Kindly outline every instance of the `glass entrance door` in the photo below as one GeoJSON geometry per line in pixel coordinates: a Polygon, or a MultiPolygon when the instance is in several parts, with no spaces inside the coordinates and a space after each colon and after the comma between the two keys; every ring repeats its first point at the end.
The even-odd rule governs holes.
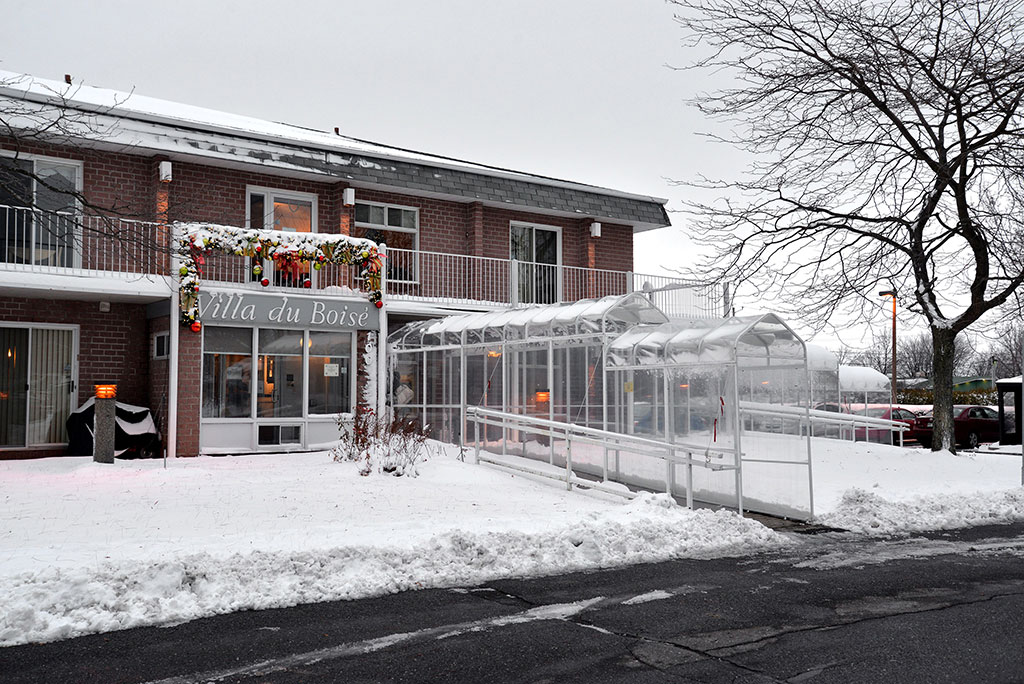
{"type": "Polygon", "coordinates": [[[556,303],[559,298],[559,280],[558,275],[559,253],[559,243],[557,230],[538,226],[514,224],[511,227],[510,257],[518,261],[518,302],[523,303],[556,303]]]}

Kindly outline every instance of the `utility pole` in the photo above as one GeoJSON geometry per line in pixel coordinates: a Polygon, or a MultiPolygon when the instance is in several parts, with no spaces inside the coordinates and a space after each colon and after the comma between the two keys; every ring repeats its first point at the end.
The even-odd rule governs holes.
{"type": "Polygon", "coordinates": [[[896,332],[896,294],[895,290],[879,291],[879,296],[884,297],[888,296],[892,298],[892,364],[891,387],[891,404],[897,403],[897,373],[896,332]]]}

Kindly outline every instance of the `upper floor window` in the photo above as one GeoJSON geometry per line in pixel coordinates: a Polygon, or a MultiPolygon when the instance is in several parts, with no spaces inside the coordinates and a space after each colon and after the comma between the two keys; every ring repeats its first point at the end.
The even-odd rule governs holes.
{"type": "MultiPolygon", "coordinates": [[[[270,229],[291,232],[317,232],[317,198],[314,194],[283,191],[260,187],[250,186],[247,190],[247,226],[253,229],[270,229]]],[[[312,278],[309,262],[265,263],[258,259],[254,259],[254,264],[260,262],[268,278],[272,272],[272,279],[275,285],[301,287],[304,281],[312,278]]],[[[263,275],[254,273],[251,277],[255,280],[262,280],[263,275]]]]}
{"type": "Polygon", "coordinates": [[[77,220],[67,215],[74,213],[77,207],[76,193],[81,191],[81,164],[65,160],[36,156],[7,157],[0,152],[0,262],[60,266],[73,266],[75,261],[74,247],[78,230],[77,220]]]}
{"type": "Polygon", "coordinates": [[[357,237],[364,237],[378,243],[386,243],[388,249],[406,250],[403,252],[389,253],[387,263],[388,279],[406,282],[417,281],[417,264],[414,253],[419,247],[419,210],[413,207],[369,202],[357,202],[355,206],[355,228],[352,234],[357,237]]]}

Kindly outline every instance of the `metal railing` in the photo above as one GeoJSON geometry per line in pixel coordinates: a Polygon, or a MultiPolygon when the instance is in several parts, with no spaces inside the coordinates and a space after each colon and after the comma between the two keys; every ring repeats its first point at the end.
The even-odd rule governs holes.
{"type": "Polygon", "coordinates": [[[532,263],[509,259],[397,249],[388,249],[388,279],[390,296],[395,299],[422,300],[455,305],[472,304],[499,307],[568,302],[636,292],[644,293],[669,316],[716,318],[722,316],[723,304],[720,286],[687,279],[622,271],[532,263]]]}
{"type": "Polygon", "coordinates": [[[57,273],[72,275],[121,275],[129,277],[164,274],[168,271],[167,239],[160,235],[161,228],[154,223],[76,213],[52,212],[22,207],[0,206],[0,269],[26,272],[57,273]]]}
{"type": "MultiPolygon", "coordinates": [[[[621,271],[532,263],[509,259],[398,249],[387,250],[388,298],[491,309],[533,304],[562,303],[641,291],[668,315],[713,318],[723,313],[719,286],[680,278],[621,271]]],[[[0,269],[84,275],[165,275],[169,273],[170,228],[152,222],[0,205],[0,269]]],[[[204,281],[260,289],[263,278],[274,288],[308,289],[343,294],[361,289],[362,283],[353,267],[335,264],[322,264],[319,270],[306,263],[278,264],[243,256],[213,253],[205,257],[201,276],[204,281]]]]}
{"type": "Polygon", "coordinates": [[[602,482],[610,482],[609,477],[609,452],[627,451],[643,458],[661,460],[664,464],[664,484],[666,493],[674,495],[675,467],[685,466],[686,505],[693,508],[693,466],[715,471],[735,471],[736,483],[736,506],[739,513],[743,511],[741,461],[735,449],[677,442],[667,442],[535,417],[476,407],[466,407],[467,421],[473,422],[474,438],[474,456],[477,463],[483,462],[502,467],[523,470],[542,477],[555,477],[554,471],[541,468],[527,468],[481,453],[480,425],[502,428],[503,453],[506,448],[506,440],[511,431],[528,433],[548,439],[553,453],[556,439],[564,441],[564,468],[556,478],[564,481],[568,490],[577,485],[631,498],[635,493],[621,488],[602,486],[602,482]],[[603,450],[602,481],[596,481],[580,477],[574,470],[573,443],[596,446],[603,450]]]}
{"type": "Polygon", "coordinates": [[[836,437],[853,441],[870,441],[871,431],[890,435],[899,433],[899,445],[903,447],[903,433],[910,431],[910,427],[904,422],[849,413],[840,413],[789,406],[742,401],[740,405],[741,417],[753,419],[758,416],[767,421],[777,420],[779,424],[779,431],[785,431],[785,421],[792,421],[800,426],[801,434],[806,433],[808,420],[810,421],[810,435],[815,436],[836,437]],[[827,430],[822,434],[814,432],[816,427],[823,427],[827,430]],[[831,427],[837,428],[833,434],[827,431],[831,427]]]}

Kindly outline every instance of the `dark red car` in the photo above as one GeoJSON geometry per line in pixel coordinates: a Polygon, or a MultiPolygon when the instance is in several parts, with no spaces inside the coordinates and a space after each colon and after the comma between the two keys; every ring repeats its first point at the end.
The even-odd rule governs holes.
{"type": "MultiPolygon", "coordinates": [[[[984,442],[992,442],[999,439],[999,427],[998,414],[995,410],[982,406],[957,405],[953,407],[955,441],[958,445],[973,448],[984,442]]],[[[915,429],[918,441],[926,448],[932,447],[933,425],[933,417],[930,411],[918,417],[915,423],[915,429]]]]}
{"type": "MultiPolygon", "coordinates": [[[[861,415],[904,423],[908,426],[909,430],[903,432],[903,441],[906,442],[917,438],[916,425],[917,414],[899,407],[879,406],[870,406],[865,409],[855,410],[856,415],[861,415]]],[[[855,440],[877,442],[896,445],[900,445],[900,432],[878,427],[855,427],[855,440]]]]}

